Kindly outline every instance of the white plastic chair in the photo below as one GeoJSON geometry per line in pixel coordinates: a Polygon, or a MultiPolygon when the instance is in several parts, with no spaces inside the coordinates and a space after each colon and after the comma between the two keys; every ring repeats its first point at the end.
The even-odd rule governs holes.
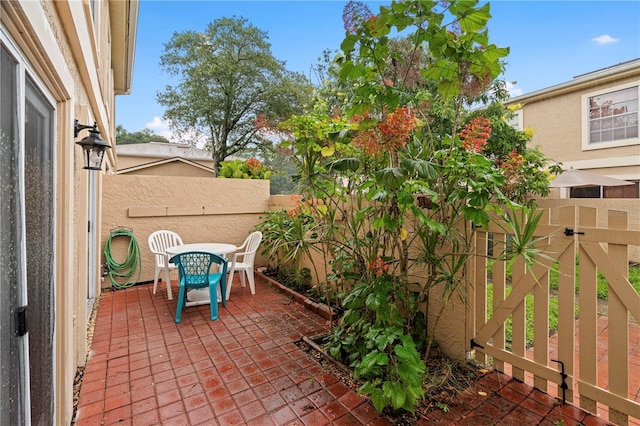
{"type": "Polygon", "coordinates": [[[169,261],[166,251],[167,248],[183,244],[181,237],[175,232],[167,230],[159,230],[154,232],[149,236],[148,241],[149,247],[155,258],[155,268],[153,294],[157,293],[156,292],[160,271],[164,269],[167,289],[167,295],[169,300],[172,300],[172,294],[170,278],[170,270],[174,270],[178,267],[169,261]]]}
{"type": "Polygon", "coordinates": [[[230,292],[235,271],[240,272],[240,278],[242,287],[246,287],[245,274],[248,279],[251,291],[251,294],[255,294],[254,265],[255,254],[262,239],[262,233],[259,231],[255,231],[248,236],[243,243],[234,254],[229,264],[228,280],[226,292],[226,299],[229,299],[230,292]]]}

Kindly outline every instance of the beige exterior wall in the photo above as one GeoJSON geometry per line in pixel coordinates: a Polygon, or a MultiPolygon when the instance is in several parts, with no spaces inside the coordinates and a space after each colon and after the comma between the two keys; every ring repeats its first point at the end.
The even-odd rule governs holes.
{"type": "Polygon", "coordinates": [[[583,149],[583,143],[587,113],[583,108],[583,95],[592,95],[596,92],[614,91],[629,85],[640,85],[640,62],[636,61],[630,65],[624,66],[618,72],[610,71],[598,73],[577,78],[573,81],[536,92],[511,99],[508,104],[522,104],[520,123],[522,128],[533,128],[534,134],[530,146],[538,146],[544,154],[556,161],[563,163],[563,168],[588,169],[593,172],[628,180],[640,180],[640,140],[636,138],[632,143],[625,146],[614,146],[597,149],[583,149]]]}
{"type": "MultiPolygon", "coordinates": [[[[131,229],[141,251],[142,271],[139,282],[153,281],[155,268],[154,258],[148,248],[148,237],[154,231],[164,229],[174,231],[180,235],[184,243],[211,242],[220,242],[240,245],[257,224],[261,221],[261,216],[269,209],[270,191],[269,180],[222,179],[182,177],[116,175],[104,176],[103,198],[104,206],[102,221],[101,253],[105,262],[103,250],[112,230],[123,227],[131,229]]],[[[126,260],[126,250],[130,239],[118,237],[112,240],[112,257],[120,261],[126,260]]],[[[106,278],[102,286],[111,286],[110,278],[106,278]]],[[[259,255],[256,259],[257,265],[265,262],[259,255]]]]}
{"type": "MultiPolygon", "coordinates": [[[[27,75],[33,79],[46,97],[51,99],[56,113],[55,126],[55,208],[54,321],[54,400],[55,414],[54,425],[71,425],[73,410],[73,384],[77,367],[85,364],[87,352],[87,331],[88,235],[87,230],[89,197],[94,197],[98,220],[101,207],[100,198],[102,173],[94,171],[95,191],[89,189],[89,171],[83,170],[82,149],[74,143],[73,121],[77,118],[83,125],[96,122],[103,138],[110,144],[114,145],[115,117],[115,93],[126,93],[130,80],[130,63],[115,63],[123,58],[112,53],[133,54],[128,35],[135,36],[138,1],[101,1],[91,2],[70,0],[46,1],[19,0],[10,2],[2,1],[0,7],[1,32],[19,53],[27,75]],[[118,34],[113,33],[120,24],[118,34]]],[[[105,170],[111,170],[115,160],[114,153],[107,151],[105,170]]],[[[97,284],[100,271],[96,270],[93,276],[97,284]]],[[[85,131],[79,135],[79,139],[87,135],[85,131]]],[[[92,226],[100,227],[99,221],[92,226]]]]}

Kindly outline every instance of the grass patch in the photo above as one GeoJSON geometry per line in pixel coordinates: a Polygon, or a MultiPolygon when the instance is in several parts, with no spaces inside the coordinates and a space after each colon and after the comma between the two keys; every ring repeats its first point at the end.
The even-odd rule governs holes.
{"type": "MultiPolygon", "coordinates": [[[[632,286],[639,295],[640,293],[640,264],[632,263],[629,266],[629,280],[632,286]]],[[[597,297],[602,300],[608,300],[608,283],[604,276],[598,271],[597,276],[597,297]]],[[[558,290],[558,262],[556,262],[551,269],[549,275],[549,281],[550,289],[554,290],[558,290]]],[[[576,285],[576,294],[579,294],[579,263],[576,259],[576,277],[575,281],[576,285]]]]}
{"type": "MultiPolygon", "coordinates": [[[[533,327],[534,313],[534,299],[533,294],[528,294],[525,298],[525,316],[526,320],[525,341],[527,347],[532,346],[534,341],[534,331],[533,327]]],[[[558,298],[552,296],[549,300],[549,327],[550,333],[558,329],[558,298]]],[[[505,324],[505,337],[507,349],[510,349],[513,335],[512,330],[512,317],[509,316],[505,324]]],[[[489,318],[493,315],[493,284],[489,284],[487,288],[487,312],[489,318]]],[[[506,297],[511,293],[511,287],[506,287],[506,297]]],[[[575,308],[577,314],[577,305],[575,308]]]]}
{"type": "MultiPolygon", "coordinates": [[[[534,316],[534,299],[533,294],[528,294],[525,298],[525,315],[526,319],[525,340],[527,347],[532,346],[534,342],[533,320],[534,316]]],[[[557,329],[558,323],[558,300],[556,296],[550,294],[549,305],[549,327],[550,333],[554,333],[557,329]]],[[[629,280],[634,289],[640,294],[640,264],[630,264],[629,269],[629,280]]],[[[602,274],[598,273],[597,284],[597,289],[598,299],[607,300],[608,296],[608,283],[602,274]]],[[[550,290],[558,290],[558,266],[556,262],[550,270],[549,279],[550,290]]],[[[488,317],[491,317],[493,313],[493,284],[489,283],[487,287],[487,309],[488,317]]],[[[510,315],[505,324],[505,335],[506,345],[510,350],[512,339],[512,318],[510,315]]],[[[576,263],[576,283],[579,282],[579,265],[576,263]]],[[[511,277],[511,271],[507,270],[507,280],[510,281],[511,277]]],[[[507,285],[506,292],[507,297],[511,291],[511,287],[507,285]]],[[[579,313],[577,304],[575,307],[575,314],[579,313]]],[[[580,290],[576,284],[576,295],[580,290]]]]}

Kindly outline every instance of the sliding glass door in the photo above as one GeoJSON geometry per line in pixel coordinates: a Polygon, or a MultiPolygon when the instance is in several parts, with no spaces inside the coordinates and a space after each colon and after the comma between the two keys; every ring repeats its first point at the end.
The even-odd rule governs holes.
{"type": "Polygon", "coordinates": [[[0,425],[50,425],[54,423],[54,239],[55,183],[54,140],[55,109],[36,83],[23,59],[0,31],[0,160],[0,343],[0,425]]]}

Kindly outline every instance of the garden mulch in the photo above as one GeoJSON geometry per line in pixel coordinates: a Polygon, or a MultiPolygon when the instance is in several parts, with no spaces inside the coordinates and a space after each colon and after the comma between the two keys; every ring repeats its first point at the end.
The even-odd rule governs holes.
{"type": "MultiPolygon", "coordinates": [[[[210,321],[208,305],[185,308],[179,325],[174,322],[176,299],[169,301],[159,285],[157,294],[152,294],[152,285],[137,285],[131,288],[103,293],[99,301],[86,366],[79,371],[77,409],[74,421],[75,425],[329,425],[382,425],[401,424],[408,419],[377,413],[367,399],[362,397],[332,369],[325,366],[299,344],[303,336],[316,336],[328,331],[329,325],[326,319],[306,308],[291,297],[258,280],[255,295],[238,284],[233,286],[226,308],[221,308],[219,320],[210,321]]],[[[559,400],[494,370],[478,376],[468,388],[458,390],[448,402],[418,410],[419,417],[410,420],[412,424],[483,425],[604,425],[609,423],[568,403],[563,405],[559,400]]]]}

